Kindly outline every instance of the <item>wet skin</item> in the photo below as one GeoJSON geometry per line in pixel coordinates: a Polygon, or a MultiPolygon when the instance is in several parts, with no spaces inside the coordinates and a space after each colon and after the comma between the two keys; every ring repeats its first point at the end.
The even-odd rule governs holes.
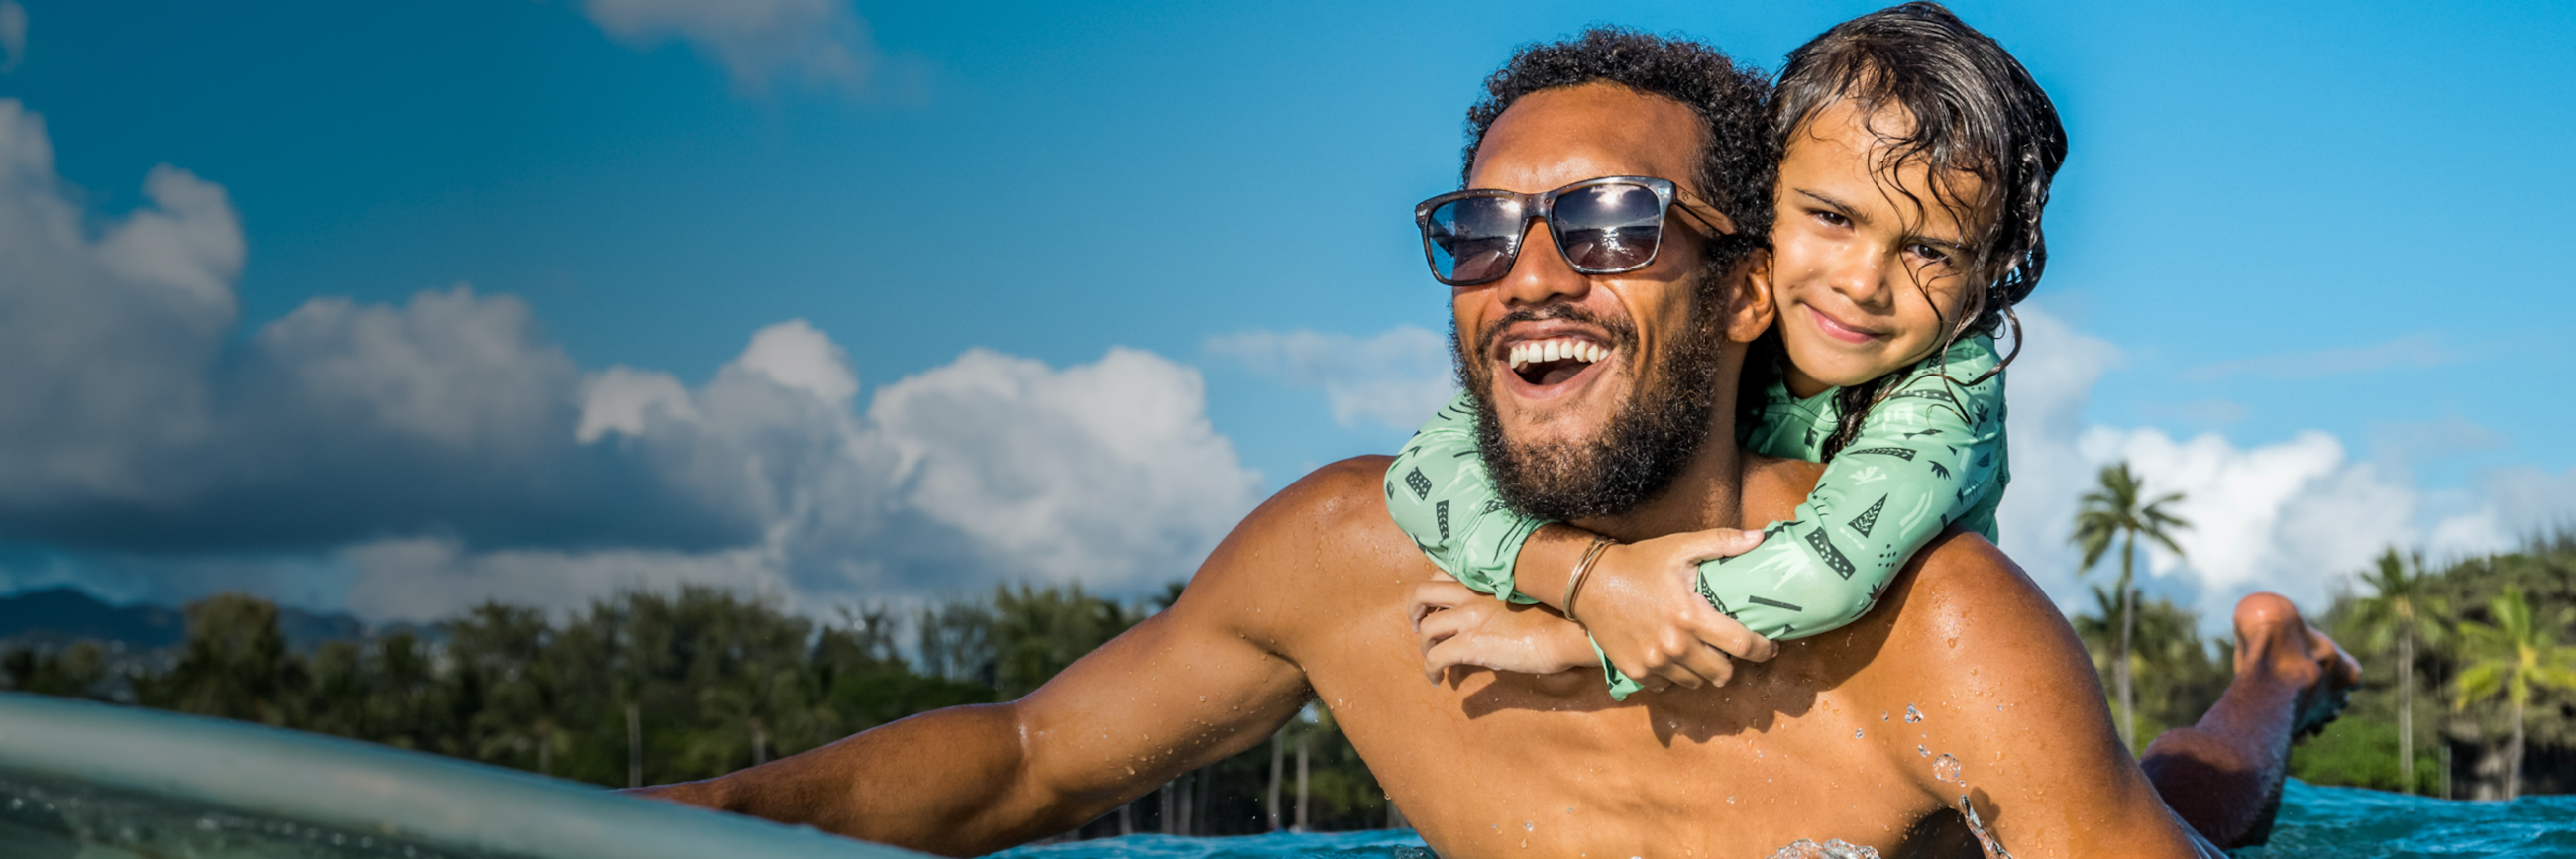
{"type": "MultiPolygon", "coordinates": [[[[1443,684],[1427,683],[1409,612],[1416,588],[1439,575],[1385,514],[1383,456],[1328,465],[1265,502],[1213,552],[1174,607],[1120,636],[1020,702],[936,711],[720,779],[653,789],[660,796],[953,855],[978,854],[1071,828],[1143,795],[1179,774],[1262,744],[1311,697],[1323,703],[1418,830],[1440,855],[1764,856],[1794,840],[1839,838],[1899,855],[1974,855],[1951,814],[1962,792],[2015,855],[2189,855],[2206,850],[2116,741],[2093,670],[2061,614],[2009,560],[1973,536],[1948,536],[1919,554],[1869,616],[1843,629],[1787,645],[1768,663],[1741,666],[1729,684],[1608,699],[1597,670],[1533,675],[1456,667],[1443,684]],[[1934,776],[1939,754],[1962,761],[1968,790],[1934,776]]],[[[1638,326],[1636,354],[1617,354],[1550,390],[1495,386],[1507,434],[1587,438],[1629,396],[1689,314],[1698,247],[1676,234],[1653,267],[1623,275],[1584,279],[1538,243],[1505,281],[1456,296],[1461,331],[1480,331],[1516,303],[1573,302],[1638,326]]],[[[1471,184],[1530,192],[1604,174],[1689,178],[1696,125],[1679,104],[1598,86],[1541,92],[1519,101],[1489,133],[1471,184]]],[[[2317,662],[2297,646],[2265,649],[2261,629],[2219,714],[2231,721],[2178,751],[2215,795],[2278,786],[2278,750],[2319,688],[2317,662]]],[[[1812,487],[1817,465],[1756,458],[1728,444],[1704,445],[1669,491],[1630,514],[1582,524],[1627,539],[1719,526],[1749,527],[1786,516],[1812,487]]],[[[1724,380],[1772,312],[1755,262],[1729,274],[1724,380]]],[[[1495,625],[1562,635],[1571,625],[1539,610],[1496,611],[1495,625]]],[[[1720,397],[1707,437],[1731,440],[1733,406],[1720,397]]],[[[2294,613],[2265,629],[2292,629],[2294,613]]]]}

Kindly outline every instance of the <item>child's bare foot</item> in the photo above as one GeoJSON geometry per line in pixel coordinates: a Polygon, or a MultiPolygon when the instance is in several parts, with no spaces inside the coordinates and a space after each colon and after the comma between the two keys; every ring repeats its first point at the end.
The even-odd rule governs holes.
{"type": "Polygon", "coordinates": [[[2300,690],[2292,737],[2314,736],[2338,716],[2360,678],[2360,665],[2330,638],[2306,624],[2290,601],[2278,594],[2256,593],[2240,601],[2233,618],[2238,641],[2234,667],[2239,677],[2254,672],[2269,674],[2300,690]]]}

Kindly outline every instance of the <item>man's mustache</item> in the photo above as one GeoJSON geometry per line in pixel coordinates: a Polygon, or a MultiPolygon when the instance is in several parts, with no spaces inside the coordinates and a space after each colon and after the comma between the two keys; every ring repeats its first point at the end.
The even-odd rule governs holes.
{"type": "Polygon", "coordinates": [[[1515,309],[1481,327],[1477,334],[1473,356],[1460,356],[1466,364],[1473,365],[1494,354],[1495,345],[1504,330],[1519,323],[1564,320],[1598,327],[1617,349],[1631,355],[1637,340],[1636,328],[1632,322],[1624,318],[1608,317],[1577,304],[1557,302],[1538,306],[1515,309]]]}

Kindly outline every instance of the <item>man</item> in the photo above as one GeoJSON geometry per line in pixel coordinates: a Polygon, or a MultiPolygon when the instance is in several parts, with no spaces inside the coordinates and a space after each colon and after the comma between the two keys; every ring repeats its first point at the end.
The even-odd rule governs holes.
{"type": "MultiPolygon", "coordinates": [[[[1381,487],[1387,459],[1367,456],[1323,468],[1267,501],[1216,549],[1177,602],[1018,702],[933,712],[725,778],[655,789],[660,796],[948,854],[974,855],[1073,828],[1189,770],[1260,744],[1310,700],[1321,701],[1425,839],[1442,855],[1761,856],[1799,839],[1841,839],[1900,855],[1975,854],[1971,818],[2018,856],[2214,854],[2193,828],[2233,841],[2264,827],[2290,737],[2326,695],[2336,653],[2276,597],[2250,599],[2239,611],[2238,680],[2203,725],[2160,739],[2142,772],[2115,739],[2091,665],[2055,607],[2006,559],[1975,537],[1954,535],[1925,550],[1860,622],[1792,645],[1722,685],[1667,689],[1614,703],[1589,672],[1530,675],[1453,668],[1453,684],[1428,684],[1410,619],[1416,588],[1437,574],[1387,517],[1381,487]],[[2157,793],[2202,799],[2179,819],[2157,793]]],[[[1652,264],[1613,274],[1578,274],[1537,223],[1507,277],[1454,296],[1462,360],[1509,443],[1571,450],[1546,479],[1572,484],[1638,479],[1659,486],[1625,510],[1580,524],[1627,541],[1711,527],[1754,527],[1786,515],[1813,483],[1814,464],[1752,458],[1731,443],[1744,348],[1771,323],[1762,254],[1729,233],[1767,228],[1768,159],[1759,157],[1767,119],[1760,82],[1703,45],[1597,30],[1574,41],[1527,50],[1488,85],[1496,97],[1471,155],[1468,186],[1536,194],[1611,175],[1668,179],[1701,218],[1667,218],[1652,264]],[[1599,348],[1586,370],[1535,384],[1506,370],[1511,344],[1567,337],[1599,348]]],[[[1546,614],[1485,608],[1493,628],[1461,630],[1452,640],[1508,650],[1511,624],[1546,614]]]]}

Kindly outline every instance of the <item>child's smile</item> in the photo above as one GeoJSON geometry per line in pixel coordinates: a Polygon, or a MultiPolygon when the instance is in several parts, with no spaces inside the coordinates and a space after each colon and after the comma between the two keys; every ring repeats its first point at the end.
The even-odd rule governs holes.
{"type": "Polygon", "coordinates": [[[1802,396],[1871,380],[1914,364],[1938,348],[1959,320],[1973,266],[1959,211],[1967,203],[1984,202],[1983,182],[1967,173],[1948,175],[1936,187],[1921,164],[1909,161],[1890,165],[1880,134],[1902,130],[1906,117],[1885,113],[1866,119],[1849,103],[1828,107],[1792,137],[1781,166],[1773,271],[1780,330],[1790,361],[1784,372],[1793,393],[1802,396]]]}

